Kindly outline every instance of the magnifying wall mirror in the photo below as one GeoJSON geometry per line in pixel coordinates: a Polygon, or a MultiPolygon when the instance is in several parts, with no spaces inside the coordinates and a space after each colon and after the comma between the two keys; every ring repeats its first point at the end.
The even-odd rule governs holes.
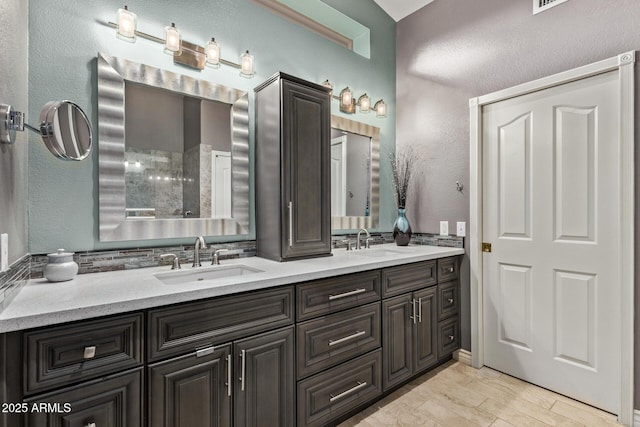
{"type": "Polygon", "coordinates": [[[73,160],[77,161],[85,159],[90,154],[92,143],[92,130],[87,116],[78,105],[70,101],[50,101],[42,108],[40,116],[40,124],[38,128],[25,123],[25,115],[19,111],[15,111],[10,105],[0,104],[0,143],[11,144],[15,143],[15,131],[22,131],[26,128],[41,135],[46,148],[56,157],[65,160],[73,160]]]}

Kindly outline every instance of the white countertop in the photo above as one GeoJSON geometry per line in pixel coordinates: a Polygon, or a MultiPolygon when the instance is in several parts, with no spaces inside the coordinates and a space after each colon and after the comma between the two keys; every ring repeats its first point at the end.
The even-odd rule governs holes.
{"type": "Polygon", "coordinates": [[[29,280],[0,315],[0,333],[26,329],[173,304],[261,289],[397,265],[463,254],[465,250],[458,248],[412,245],[402,248],[391,243],[357,251],[347,251],[343,249],[333,249],[333,256],[280,263],[257,257],[222,260],[220,266],[193,268],[184,263],[181,270],[172,271],[181,274],[212,269],[227,268],[232,265],[242,265],[263,271],[249,274],[220,278],[213,280],[167,285],[154,276],[159,273],[172,273],[171,268],[167,266],[78,275],[72,281],[52,283],[44,279],[29,280]]]}

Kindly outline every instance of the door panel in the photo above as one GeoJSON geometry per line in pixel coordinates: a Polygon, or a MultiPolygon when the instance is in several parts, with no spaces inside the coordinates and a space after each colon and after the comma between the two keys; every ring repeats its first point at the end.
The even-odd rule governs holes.
{"type": "Polygon", "coordinates": [[[618,71],[613,71],[484,106],[482,112],[483,152],[483,241],[492,243],[492,252],[483,254],[484,312],[484,359],[486,365],[617,414],[620,407],[620,338],[621,276],[616,266],[620,255],[620,184],[617,179],[620,162],[618,71]]]}

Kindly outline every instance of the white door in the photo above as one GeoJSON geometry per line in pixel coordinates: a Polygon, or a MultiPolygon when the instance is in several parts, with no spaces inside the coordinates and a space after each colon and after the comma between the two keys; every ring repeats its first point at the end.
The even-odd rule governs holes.
{"type": "Polygon", "coordinates": [[[492,244],[491,253],[483,253],[483,286],[484,364],[493,368],[618,414],[620,406],[621,349],[620,314],[622,288],[619,265],[621,231],[620,143],[619,126],[618,71],[613,71],[481,107],[482,108],[483,186],[483,241],[492,244]]]}
{"type": "Polygon", "coordinates": [[[346,149],[347,137],[344,135],[340,137],[332,138],[331,145],[331,216],[346,216],[346,185],[347,175],[346,170],[347,166],[346,157],[346,149]]]}
{"type": "Polygon", "coordinates": [[[212,151],[212,194],[211,198],[212,206],[212,218],[231,218],[231,210],[232,206],[231,195],[232,191],[231,184],[231,152],[212,151]]]}

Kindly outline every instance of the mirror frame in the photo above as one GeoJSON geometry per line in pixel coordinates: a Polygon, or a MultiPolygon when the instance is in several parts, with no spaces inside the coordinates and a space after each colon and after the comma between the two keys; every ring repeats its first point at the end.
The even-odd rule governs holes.
{"type": "Polygon", "coordinates": [[[331,216],[331,223],[332,232],[343,230],[354,230],[362,228],[370,229],[379,227],[380,174],[380,130],[378,127],[359,122],[335,115],[331,115],[331,128],[339,129],[344,131],[369,137],[371,138],[371,181],[370,216],[331,216]]]}
{"type": "Polygon", "coordinates": [[[99,53],[97,58],[98,78],[99,220],[99,231],[100,241],[144,240],[204,236],[226,236],[248,234],[250,217],[249,206],[249,104],[247,92],[123,59],[99,53]],[[193,218],[133,220],[125,220],[125,103],[125,81],[143,84],[192,96],[231,104],[232,198],[232,218],[217,219],[207,218],[193,218]]]}

